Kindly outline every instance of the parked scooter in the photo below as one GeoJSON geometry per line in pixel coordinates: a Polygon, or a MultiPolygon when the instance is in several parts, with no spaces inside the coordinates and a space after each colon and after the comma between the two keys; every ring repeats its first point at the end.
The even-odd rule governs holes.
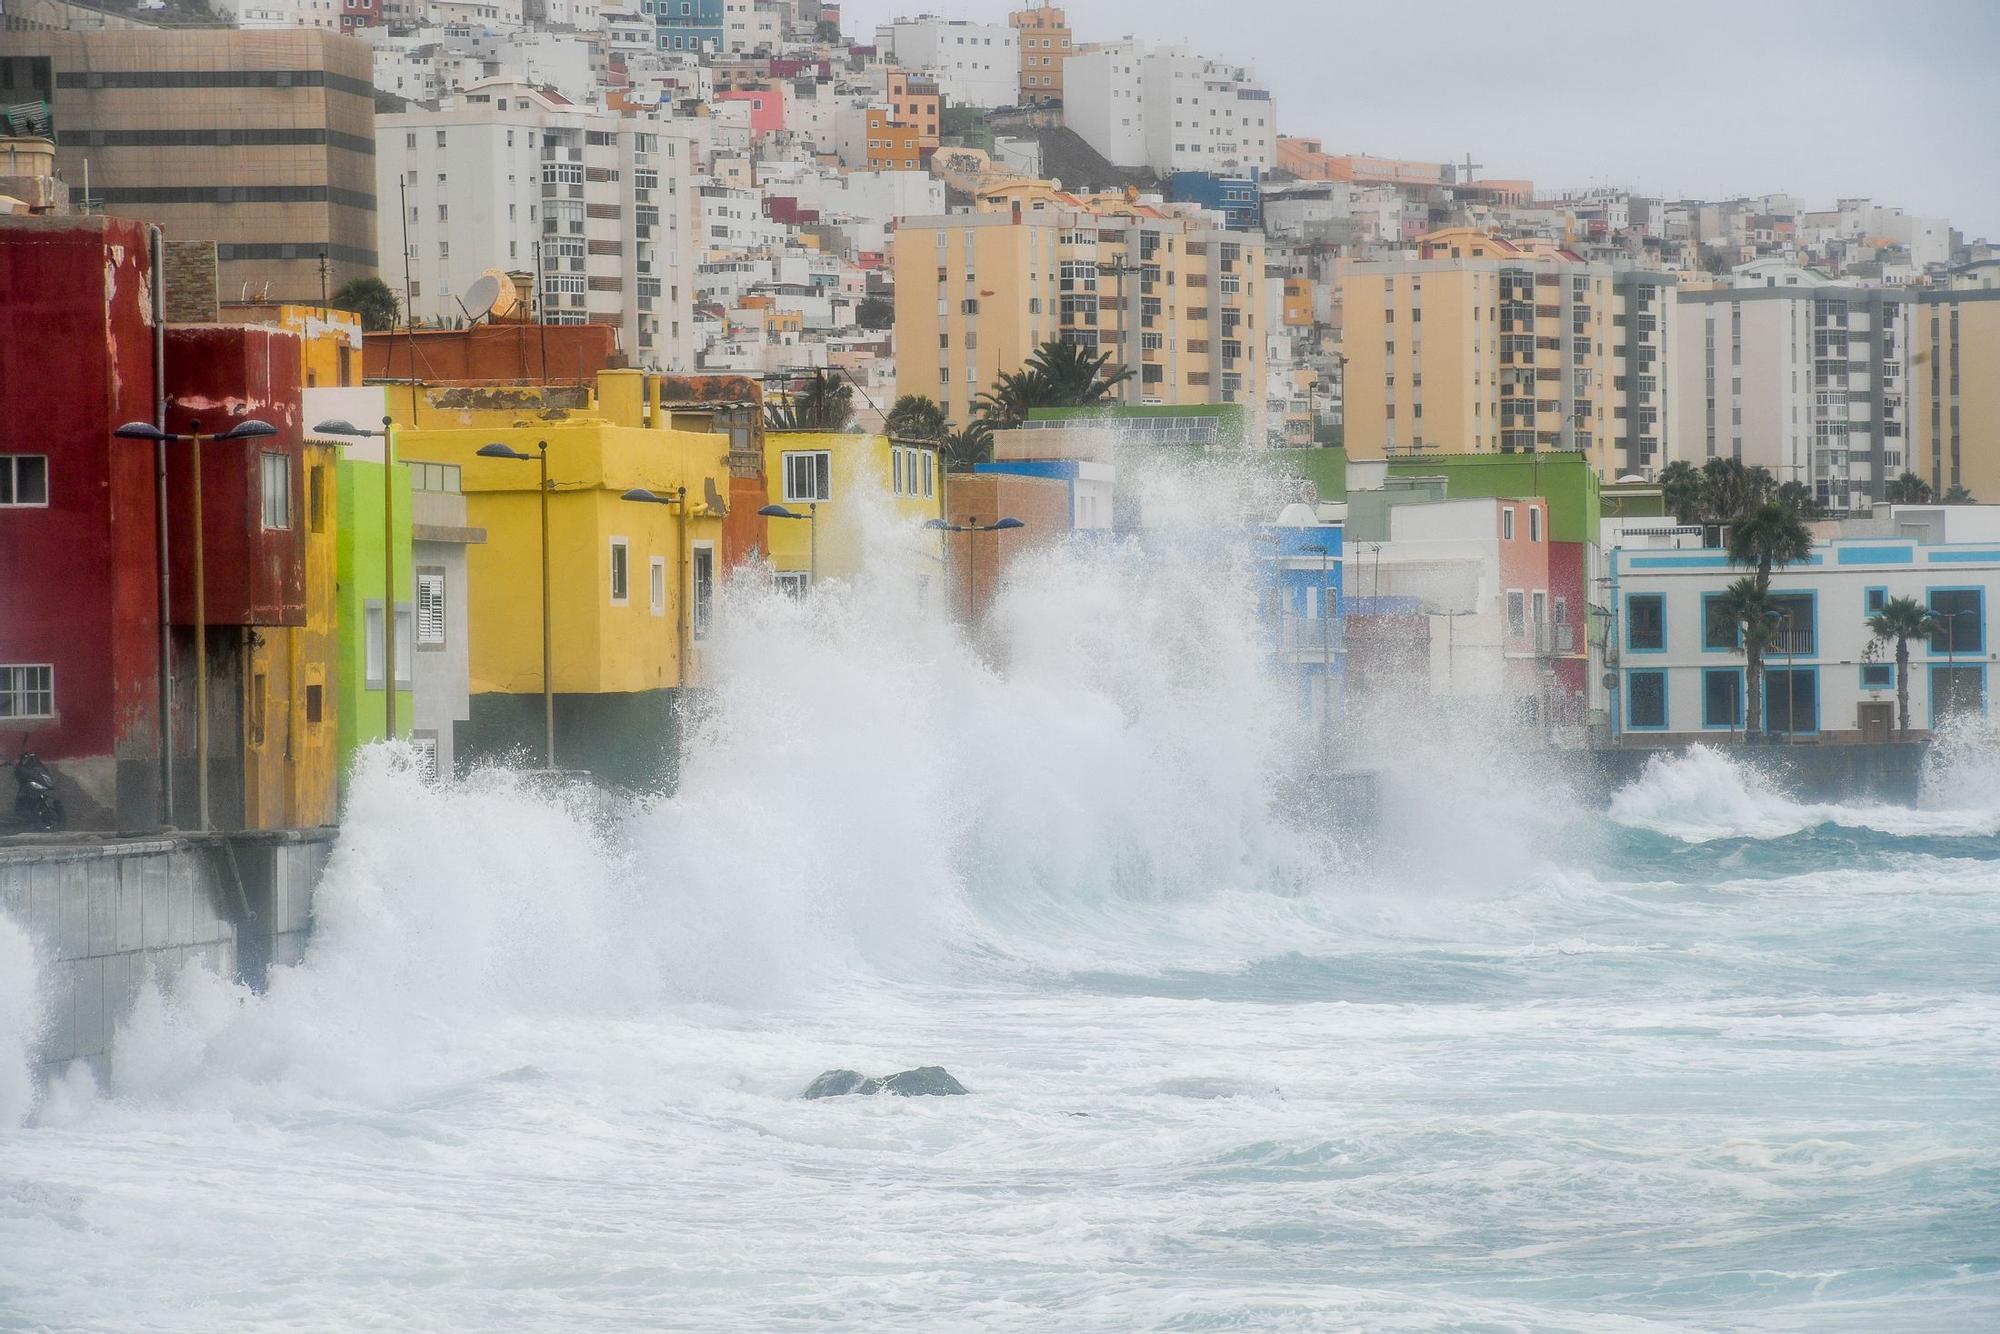
{"type": "Polygon", "coordinates": [[[34,753],[26,749],[27,738],[23,735],[21,752],[13,765],[16,792],[10,824],[17,829],[48,831],[62,828],[66,818],[61,801],[57,794],[54,775],[34,753]]]}

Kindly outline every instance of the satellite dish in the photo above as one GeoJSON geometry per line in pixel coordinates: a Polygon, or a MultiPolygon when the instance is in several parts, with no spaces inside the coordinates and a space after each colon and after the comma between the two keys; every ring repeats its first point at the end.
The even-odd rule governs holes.
{"type": "Polygon", "coordinates": [[[502,295],[502,284],[489,273],[482,273],[474,282],[466,295],[463,305],[474,319],[489,312],[500,300],[502,295]]]}

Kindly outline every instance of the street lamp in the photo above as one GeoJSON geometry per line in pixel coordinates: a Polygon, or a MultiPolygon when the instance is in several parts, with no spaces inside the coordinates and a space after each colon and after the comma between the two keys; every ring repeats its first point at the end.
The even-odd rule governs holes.
{"type": "Polygon", "coordinates": [[[687,489],[683,486],[663,496],[645,488],[628,489],[620,495],[623,501],[678,507],[675,559],[675,641],[676,655],[675,666],[679,684],[684,687],[687,683],[686,657],[685,592],[686,501],[687,489]]]}
{"type": "Polygon", "coordinates": [[[807,512],[802,514],[775,503],[764,506],[757,512],[760,516],[784,520],[805,520],[809,525],[809,584],[817,585],[816,501],[809,503],[807,512]]]}
{"type": "Polygon", "coordinates": [[[384,415],[380,431],[360,428],[344,419],[332,419],[320,423],[314,428],[316,433],[358,438],[379,438],[383,440],[383,522],[384,612],[383,617],[385,708],[385,736],[393,741],[397,734],[396,596],[393,530],[393,418],[384,415]]]}
{"type": "Polygon", "coordinates": [[[967,621],[972,621],[976,614],[976,549],[969,534],[1005,531],[1026,527],[1021,520],[1011,517],[1003,517],[990,524],[980,526],[976,516],[969,516],[967,524],[955,525],[941,518],[927,521],[924,528],[945,532],[968,534],[967,558],[968,574],[968,596],[967,621]]]}
{"type": "MultiPolygon", "coordinates": [[[[1766,620],[1778,625],[1778,631],[1784,638],[1787,661],[1787,685],[1786,742],[1788,746],[1794,744],[1797,731],[1795,703],[1796,674],[1795,667],[1795,648],[1791,624],[1791,612],[1770,608],[1765,611],[1766,620]]],[[[1766,709],[1768,714],[1768,691],[1766,709]]]]}
{"type": "Polygon", "coordinates": [[[552,673],[552,621],[549,520],[549,486],[547,460],[548,443],[544,440],[538,442],[538,455],[529,455],[498,441],[481,446],[475,453],[481,457],[539,462],[542,647],[542,674],[545,740],[544,768],[555,769],[555,730],[552,673]]]}
{"type": "MultiPolygon", "coordinates": [[[[199,828],[204,831],[210,829],[210,801],[208,717],[204,543],[202,503],[202,446],[205,439],[221,442],[262,438],[277,435],[276,427],[259,419],[246,419],[222,434],[204,438],[199,419],[193,419],[186,434],[168,433],[146,422],[130,422],[113,431],[116,438],[146,440],[160,447],[169,442],[187,442],[192,448],[192,503],[195,617],[197,783],[199,828]]],[[[171,716],[162,716],[162,746],[166,746],[171,726],[171,716]]]]}

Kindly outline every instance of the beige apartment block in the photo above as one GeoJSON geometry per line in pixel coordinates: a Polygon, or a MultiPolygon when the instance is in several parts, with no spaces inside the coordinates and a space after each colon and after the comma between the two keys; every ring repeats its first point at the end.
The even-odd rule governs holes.
{"type": "Polygon", "coordinates": [[[1177,217],[1144,204],[1121,202],[1087,208],[1060,206],[905,219],[895,237],[898,394],[924,394],[942,404],[956,424],[971,419],[975,401],[1002,373],[1019,370],[1041,342],[1061,338],[1111,354],[1111,364],[1136,372],[1119,390],[1118,400],[1133,405],[1244,403],[1254,418],[1250,439],[1263,439],[1265,348],[1258,322],[1264,261],[1262,238],[1222,229],[1208,216],[1177,217]]]}
{"type": "Polygon", "coordinates": [[[1371,459],[1429,454],[1576,452],[1586,454],[1602,480],[1657,471],[1667,456],[1672,388],[1666,365],[1673,315],[1673,275],[1582,262],[1559,251],[1533,252],[1480,236],[1439,233],[1425,239],[1422,259],[1348,263],[1339,276],[1344,323],[1344,409],[1349,457],[1371,459]]]}
{"type": "Polygon", "coordinates": [[[1071,51],[1073,35],[1064,9],[1052,5],[1043,0],[1041,4],[1009,13],[1009,24],[1019,32],[1020,62],[1020,105],[1027,106],[1061,100],[1063,96],[1063,67],[1071,51]]]}
{"type": "Polygon", "coordinates": [[[12,31],[0,46],[0,97],[11,103],[43,99],[51,104],[61,173],[80,197],[87,177],[90,210],[160,224],[169,239],[216,242],[222,295],[286,301],[318,300],[323,276],[328,290],[377,270],[374,114],[370,49],[358,40],[315,31],[134,28],[87,31],[12,31]]]}
{"type": "Polygon", "coordinates": [[[1911,311],[1913,348],[1910,393],[1914,406],[1915,442],[1908,465],[1941,497],[1954,485],[1962,486],[1982,503],[2000,503],[2000,262],[1989,261],[1954,273],[1950,289],[1917,291],[1911,311]]]}

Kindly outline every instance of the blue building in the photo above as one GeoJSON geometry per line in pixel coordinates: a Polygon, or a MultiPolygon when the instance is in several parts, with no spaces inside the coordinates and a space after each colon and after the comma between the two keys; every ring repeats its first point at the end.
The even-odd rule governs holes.
{"type": "Polygon", "coordinates": [[[1343,590],[1343,525],[1321,522],[1313,507],[1303,504],[1287,505],[1265,534],[1271,554],[1266,615],[1273,632],[1279,665],[1297,679],[1300,715],[1322,726],[1340,713],[1345,671],[1345,600],[1343,590]]]}
{"type": "Polygon", "coordinates": [[[1223,214],[1227,229],[1242,231],[1260,231],[1262,226],[1260,173],[1254,170],[1250,177],[1229,177],[1206,172],[1176,172],[1167,181],[1167,197],[1173,202],[1191,202],[1223,214]]]}
{"type": "Polygon", "coordinates": [[[724,36],[724,0],[642,0],[643,9],[654,16],[657,28],[657,49],[661,51],[721,53],[724,36]]]}

